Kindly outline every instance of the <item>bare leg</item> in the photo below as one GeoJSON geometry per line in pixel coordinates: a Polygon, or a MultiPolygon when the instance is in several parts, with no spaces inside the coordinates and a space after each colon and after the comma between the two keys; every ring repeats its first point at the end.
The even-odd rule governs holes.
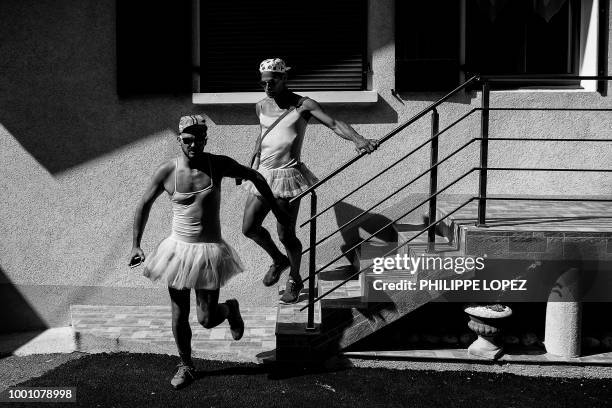
{"type": "Polygon", "coordinates": [[[219,295],[219,289],[214,290],[196,289],[197,318],[199,323],[205,328],[210,329],[216,327],[226,319],[229,315],[229,309],[228,305],[224,303],[220,304],[218,303],[219,295]]]}
{"type": "Polygon", "coordinates": [[[193,364],[191,357],[191,344],[192,332],[189,324],[190,302],[190,289],[186,289],[180,290],[169,287],[172,313],[172,330],[176,345],[182,362],[187,365],[192,366],[193,364]]]}
{"type": "Polygon", "coordinates": [[[290,204],[288,199],[277,198],[278,205],[286,211],[291,217],[291,224],[284,226],[277,222],[277,230],[279,238],[286,250],[286,252],[291,264],[290,273],[291,278],[296,282],[301,281],[300,272],[300,267],[302,252],[302,245],[300,241],[296,236],[295,229],[298,213],[300,206],[300,199],[290,204]]]}
{"type": "Polygon", "coordinates": [[[218,303],[219,295],[219,289],[214,290],[196,289],[197,314],[199,323],[205,328],[210,329],[216,327],[226,319],[230,325],[230,329],[232,336],[236,341],[243,337],[244,330],[244,323],[240,313],[238,301],[235,299],[230,299],[221,304],[218,303]]]}
{"type": "Polygon", "coordinates": [[[261,198],[253,194],[249,194],[245,207],[243,219],[243,234],[252,240],[267,252],[272,259],[274,263],[281,263],[285,258],[272,239],[268,231],[262,225],[263,221],[271,209],[261,198]]]}

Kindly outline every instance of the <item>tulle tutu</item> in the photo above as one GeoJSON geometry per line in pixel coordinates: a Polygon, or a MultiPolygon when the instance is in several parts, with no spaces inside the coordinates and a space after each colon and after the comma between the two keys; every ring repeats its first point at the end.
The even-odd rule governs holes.
{"type": "Polygon", "coordinates": [[[217,289],[223,286],[234,276],[244,271],[243,265],[236,251],[224,241],[217,243],[199,242],[193,243],[183,241],[173,235],[162,241],[151,255],[146,258],[143,275],[154,281],[165,278],[168,286],[177,289],[193,288],[198,289],[217,289]]]}
{"type": "MultiPolygon", "coordinates": [[[[261,168],[257,170],[265,178],[275,197],[280,198],[288,198],[297,196],[306,190],[318,181],[317,177],[302,163],[298,163],[297,165],[285,168],[269,169],[261,168]]],[[[244,187],[247,191],[256,195],[260,196],[259,192],[251,182],[244,182],[244,187]]]]}

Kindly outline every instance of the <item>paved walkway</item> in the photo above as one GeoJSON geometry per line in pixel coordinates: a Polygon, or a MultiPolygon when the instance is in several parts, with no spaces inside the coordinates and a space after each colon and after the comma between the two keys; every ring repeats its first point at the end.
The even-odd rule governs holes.
{"type": "MultiPolygon", "coordinates": [[[[140,350],[172,354],[176,354],[176,348],[172,334],[170,306],[120,306],[98,305],[71,305],[71,317],[74,330],[82,336],[90,335],[132,345],[140,342],[140,350]]],[[[190,321],[193,334],[192,343],[194,357],[201,358],[230,359],[234,361],[257,361],[258,354],[275,350],[275,328],[277,316],[277,307],[240,308],[245,324],[244,337],[239,341],[233,341],[227,321],[212,329],[206,329],[199,325],[193,306],[190,321]]]]}
{"type": "MultiPolygon", "coordinates": [[[[160,306],[138,306],[72,305],[71,310],[73,327],[81,336],[88,335],[123,343],[124,346],[112,351],[132,350],[171,354],[176,354],[176,350],[170,324],[170,307],[160,306]],[[128,347],[138,343],[141,347],[128,347]]],[[[213,329],[205,329],[198,324],[195,314],[189,317],[193,333],[192,342],[194,357],[238,361],[258,362],[263,358],[271,355],[276,346],[275,327],[277,316],[277,308],[267,307],[265,308],[245,308],[242,312],[246,327],[244,337],[239,341],[234,341],[231,337],[227,321],[213,329]]],[[[344,353],[348,357],[354,357],[422,361],[491,362],[468,355],[465,348],[444,348],[443,346],[439,349],[365,352],[344,353]]],[[[535,349],[510,351],[499,359],[499,363],[542,364],[612,365],[612,352],[601,352],[577,358],[565,358],[548,355],[542,349],[535,349]]],[[[89,351],[90,346],[80,346],[80,351],[89,351]]],[[[94,348],[100,345],[95,343],[94,348]]]]}

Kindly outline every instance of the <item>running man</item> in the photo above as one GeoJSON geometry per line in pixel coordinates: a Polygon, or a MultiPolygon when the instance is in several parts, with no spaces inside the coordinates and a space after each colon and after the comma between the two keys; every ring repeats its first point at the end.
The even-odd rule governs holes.
{"type": "Polygon", "coordinates": [[[172,329],[180,358],[177,374],[171,380],[172,387],[179,388],[186,385],[194,379],[195,370],[191,355],[191,341],[192,333],[189,323],[191,289],[195,289],[198,321],[204,328],[211,329],[227,319],[233,339],[238,340],[243,336],[244,324],[237,299],[230,299],[223,303],[218,302],[220,289],[234,276],[242,272],[244,268],[236,251],[222,239],[219,214],[221,194],[221,182],[223,177],[241,178],[250,180],[269,205],[281,224],[289,223],[289,217],[277,204],[265,179],[256,171],[241,165],[229,157],[203,152],[207,141],[207,128],[203,116],[193,115],[180,118],[178,141],[183,152],[175,159],[162,163],[156,171],[136,209],[133,230],[133,245],[130,256],[130,263],[146,260],[140,244],[152,204],[165,190],[170,197],[173,213],[172,234],[161,242],[145,262],[144,275],[154,281],[163,278],[168,284],[172,310],[172,329]]]}
{"type": "Polygon", "coordinates": [[[262,174],[273,192],[277,205],[290,214],[291,221],[288,225],[276,224],[279,239],[285,248],[287,255],[283,254],[274,243],[268,231],[261,225],[271,208],[269,201],[265,201],[252,183],[245,183],[245,187],[249,193],[245,207],[243,222],[243,233],[254,241],[269,254],[273,262],[263,279],[264,286],[274,285],[278,281],[283,270],[290,266],[290,274],[281,301],[285,303],[296,303],[299,299],[299,294],[303,287],[299,270],[302,250],[302,246],[294,231],[300,205],[299,200],[289,205],[289,200],[303,192],[318,180],[300,160],[301,149],[307,124],[310,118],[314,117],[342,138],[353,142],[357,151],[371,153],[378,147],[378,141],[364,138],[346,123],[335,119],[326,114],[318,103],[311,99],[302,97],[287,88],[287,74],[288,68],[282,58],[265,59],[259,66],[261,85],[268,97],[256,103],[256,113],[260,122],[261,132],[251,160],[251,166],[262,174]]]}

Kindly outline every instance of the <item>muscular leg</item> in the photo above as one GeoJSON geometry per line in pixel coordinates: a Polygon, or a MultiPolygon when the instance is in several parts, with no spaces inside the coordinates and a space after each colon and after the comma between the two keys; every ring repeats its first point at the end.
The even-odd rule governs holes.
{"type": "Polygon", "coordinates": [[[186,289],[180,290],[169,287],[172,313],[172,330],[181,361],[187,365],[193,365],[191,358],[191,344],[192,332],[189,323],[190,301],[190,289],[186,289]]]}
{"type": "Polygon", "coordinates": [[[254,241],[268,253],[275,263],[279,263],[285,258],[273,241],[268,231],[262,225],[263,221],[270,210],[269,206],[260,198],[253,194],[249,194],[245,206],[243,221],[243,234],[254,241]]]}
{"type": "Polygon", "coordinates": [[[205,328],[210,329],[216,327],[226,319],[229,315],[229,309],[228,305],[224,303],[220,304],[218,303],[219,295],[219,289],[214,290],[196,289],[197,318],[199,323],[205,328]]]}
{"type": "Polygon", "coordinates": [[[230,327],[230,331],[234,340],[240,340],[244,332],[244,323],[240,313],[238,301],[235,299],[230,299],[221,304],[218,303],[219,295],[219,289],[214,290],[196,289],[197,316],[199,322],[204,328],[211,329],[217,326],[227,318],[230,327]]]}
{"type": "Polygon", "coordinates": [[[277,201],[278,205],[286,211],[291,217],[291,225],[284,226],[277,222],[277,230],[279,238],[285,248],[291,264],[290,275],[293,280],[297,282],[301,280],[300,273],[300,267],[302,252],[302,245],[300,241],[296,236],[295,229],[300,204],[299,200],[290,204],[288,199],[279,198],[277,201]]]}

